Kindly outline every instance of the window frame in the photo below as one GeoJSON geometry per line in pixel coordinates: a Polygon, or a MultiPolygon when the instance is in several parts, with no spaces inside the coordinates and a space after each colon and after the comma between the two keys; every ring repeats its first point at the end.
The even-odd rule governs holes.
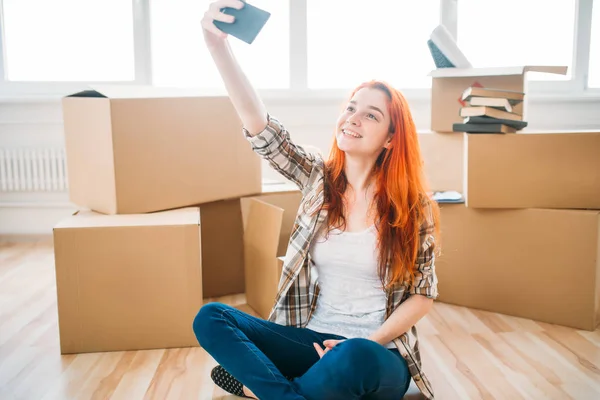
{"type": "MultiPolygon", "coordinates": [[[[13,98],[55,98],[98,84],[150,85],[152,81],[152,64],[150,22],[150,0],[131,0],[133,11],[134,45],[134,61],[135,73],[133,81],[123,82],[11,82],[6,80],[4,66],[5,53],[3,32],[0,28],[0,99],[13,98]]],[[[588,88],[589,54],[591,38],[593,0],[576,0],[573,55],[571,68],[572,76],[569,81],[528,81],[528,92],[533,97],[556,97],[563,98],[600,97],[600,88],[588,88]]],[[[309,89],[307,85],[308,80],[307,39],[307,0],[288,0],[290,9],[290,44],[289,48],[290,66],[290,89],[257,90],[266,99],[289,100],[337,99],[347,94],[348,90],[309,89]]],[[[457,34],[459,0],[434,0],[440,2],[440,22],[444,24],[455,37],[457,34]]],[[[430,94],[430,88],[414,89],[401,89],[407,98],[416,99],[427,99],[430,94]]],[[[0,26],[4,26],[3,19],[3,0],[0,0],[0,26]]]]}
{"type": "MultiPolygon", "coordinates": [[[[592,32],[593,10],[594,0],[577,0],[574,42],[573,67],[573,78],[576,91],[586,93],[590,95],[596,95],[600,97],[600,87],[596,88],[592,88],[588,86],[589,82],[588,78],[590,65],[591,36],[592,32]]],[[[600,1],[596,0],[596,7],[600,7],[600,1]]],[[[596,22],[600,25],[600,20],[596,22]]]]}
{"type": "MultiPolygon", "coordinates": [[[[47,81],[13,82],[6,80],[5,67],[5,61],[6,53],[4,49],[5,45],[4,32],[1,27],[0,31],[0,98],[41,98],[61,96],[79,91],[95,85],[117,84],[142,85],[151,83],[151,61],[149,4],[149,0],[131,0],[133,10],[134,48],[134,80],[130,81],[47,81]]],[[[4,28],[3,0],[0,0],[0,26],[4,28]]]]}

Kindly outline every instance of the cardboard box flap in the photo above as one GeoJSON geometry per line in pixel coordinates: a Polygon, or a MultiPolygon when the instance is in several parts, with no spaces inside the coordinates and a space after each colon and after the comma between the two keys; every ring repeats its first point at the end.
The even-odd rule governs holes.
{"type": "Polygon", "coordinates": [[[247,304],[263,318],[267,318],[274,303],[281,274],[281,263],[277,258],[278,242],[283,219],[284,210],[280,208],[256,199],[251,199],[249,206],[248,219],[244,239],[245,279],[247,304]]]}
{"type": "Polygon", "coordinates": [[[567,66],[525,66],[524,68],[524,72],[535,72],[550,73],[555,74],[566,75],[568,68],[567,66]]]}
{"type": "Polygon", "coordinates": [[[277,256],[277,251],[283,218],[284,210],[280,208],[256,199],[251,199],[249,209],[247,225],[244,237],[244,244],[247,250],[251,249],[260,251],[260,255],[274,260],[277,256]]]}
{"type": "Polygon", "coordinates": [[[539,72],[566,75],[568,67],[566,66],[514,66],[510,67],[500,67],[478,68],[444,68],[433,70],[428,75],[434,78],[455,77],[495,76],[521,75],[529,71],[534,72],[539,72]]]}
{"type": "Polygon", "coordinates": [[[134,214],[107,215],[89,210],[82,210],[75,213],[71,216],[59,222],[54,229],[75,228],[114,227],[137,226],[165,226],[200,225],[200,217],[199,208],[195,207],[189,207],[152,213],[134,214]]]}
{"type": "Polygon", "coordinates": [[[160,98],[202,97],[227,97],[226,92],[222,89],[187,88],[169,87],[159,87],[147,85],[90,85],[88,89],[66,96],[67,97],[91,97],[100,98],[123,99],[160,98]]]}

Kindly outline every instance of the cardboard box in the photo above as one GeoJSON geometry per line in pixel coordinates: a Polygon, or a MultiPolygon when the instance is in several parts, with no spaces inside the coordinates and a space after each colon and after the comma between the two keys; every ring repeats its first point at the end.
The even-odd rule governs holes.
{"type": "Polygon", "coordinates": [[[419,132],[419,139],[424,165],[425,174],[432,191],[444,191],[453,190],[463,193],[463,174],[464,160],[463,156],[464,148],[464,134],[454,134],[430,132],[427,133],[419,132]]]}
{"type": "Polygon", "coordinates": [[[448,303],[587,330],[594,330],[600,322],[600,211],[582,210],[523,209],[486,210],[469,208],[462,204],[441,204],[442,252],[435,263],[439,281],[440,301],[448,303]]]}
{"type": "Polygon", "coordinates": [[[156,213],[129,215],[105,215],[89,211],[81,211],[57,224],[53,229],[60,343],[61,354],[198,346],[191,328],[193,319],[203,303],[200,216],[198,208],[186,208],[156,213]]]}
{"type": "Polygon", "coordinates": [[[600,132],[556,132],[554,133],[537,133],[497,135],[491,134],[467,134],[465,141],[465,176],[464,189],[467,205],[476,208],[550,208],[573,209],[583,208],[600,209],[600,132]]]}
{"type": "Polygon", "coordinates": [[[91,90],[73,94],[62,99],[70,200],[79,206],[107,214],[135,214],[184,207],[224,199],[261,193],[261,166],[259,157],[253,152],[243,135],[241,121],[227,96],[203,96],[193,92],[144,87],[122,86],[97,86],[91,90]]]}
{"type": "Polygon", "coordinates": [[[525,93],[525,101],[515,107],[515,112],[523,114],[523,118],[527,121],[527,81],[526,76],[527,72],[532,71],[565,75],[567,71],[567,66],[520,66],[516,67],[482,68],[468,68],[464,69],[454,68],[443,68],[434,70],[429,74],[432,78],[431,105],[431,130],[438,132],[452,132],[452,124],[462,122],[463,118],[458,114],[462,105],[460,101],[464,90],[473,85],[478,84],[484,87],[508,90],[520,91],[525,93]]]}

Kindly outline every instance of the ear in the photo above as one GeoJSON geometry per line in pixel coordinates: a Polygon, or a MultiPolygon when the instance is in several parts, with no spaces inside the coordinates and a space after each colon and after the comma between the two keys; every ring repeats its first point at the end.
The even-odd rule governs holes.
{"type": "Polygon", "coordinates": [[[392,135],[389,135],[388,138],[385,143],[384,146],[385,149],[390,149],[392,146],[392,135]]]}

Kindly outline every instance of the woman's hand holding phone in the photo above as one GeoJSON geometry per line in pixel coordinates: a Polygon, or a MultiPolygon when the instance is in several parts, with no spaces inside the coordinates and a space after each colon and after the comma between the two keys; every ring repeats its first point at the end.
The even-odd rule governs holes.
{"type": "Polygon", "coordinates": [[[218,0],[210,4],[209,8],[205,13],[201,21],[201,25],[203,29],[204,38],[206,43],[209,48],[221,45],[224,43],[228,35],[217,27],[214,23],[216,21],[220,21],[226,23],[232,23],[236,20],[234,16],[223,13],[221,10],[226,7],[234,8],[239,10],[244,7],[245,3],[239,0],[218,0]]]}

